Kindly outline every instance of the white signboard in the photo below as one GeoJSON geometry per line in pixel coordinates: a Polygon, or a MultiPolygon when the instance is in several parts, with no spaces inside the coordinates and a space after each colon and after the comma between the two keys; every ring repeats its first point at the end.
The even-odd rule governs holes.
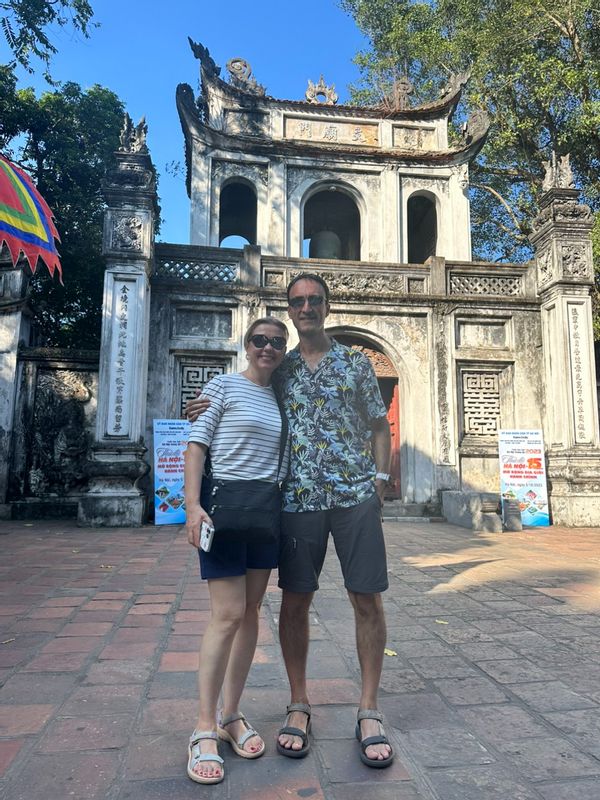
{"type": "Polygon", "coordinates": [[[190,423],[184,420],[154,419],[154,481],[155,525],[185,523],[184,487],[184,455],[187,445],[190,423]]]}
{"type": "Polygon", "coordinates": [[[519,503],[523,525],[532,526],[546,526],[550,525],[544,453],[543,438],[541,430],[499,430],[499,450],[501,489],[502,500],[513,500],[519,503]]]}

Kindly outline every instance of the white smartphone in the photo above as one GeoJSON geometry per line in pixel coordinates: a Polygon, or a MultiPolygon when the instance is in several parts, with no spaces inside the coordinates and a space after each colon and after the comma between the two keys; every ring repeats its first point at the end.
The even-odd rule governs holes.
{"type": "Polygon", "coordinates": [[[200,537],[200,547],[203,551],[208,552],[210,551],[212,545],[214,534],[214,527],[210,525],[205,521],[203,521],[201,526],[200,537]]]}

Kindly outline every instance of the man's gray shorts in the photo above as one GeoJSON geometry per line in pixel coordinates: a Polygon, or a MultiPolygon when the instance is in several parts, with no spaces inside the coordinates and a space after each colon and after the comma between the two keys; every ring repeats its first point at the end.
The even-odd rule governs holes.
{"type": "Polygon", "coordinates": [[[279,587],[297,593],[313,592],[318,589],[318,581],[326,553],[329,533],[332,534],[347,590],[357,593],[372,594],[384,591],[388,588],[386,553],[381,522],[381,507],[379,497],[375,494],[364,502],[348,508],[337,508],[321,511],[297,512],[282,512],[281,547],[279,561],[279,587]]]}

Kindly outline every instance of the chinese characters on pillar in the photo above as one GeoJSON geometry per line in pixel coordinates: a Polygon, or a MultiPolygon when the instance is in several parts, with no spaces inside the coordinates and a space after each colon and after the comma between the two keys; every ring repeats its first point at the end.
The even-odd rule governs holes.
{"type": "Polygon", "coordinates": [[[580,306],[574,304],[569,304],[569,318],[571,353],[571,375],[574,407],[575,441],[579,443],[586,443],[590,441],[586,419],[586,406],[585,387],[589,385],[589,373],[582,349],[582,340],[587,342],[587,336],[583,335],[585,328],[580,306]]]}
{"type": "Polygon", "coordinates": [[[115,282],[115,291],[113,305],[112,333],[107,433],[111,436],[127,437],[130,433],[130,397],[131,393],[130,380],[131,366],[134,354],[135,316],[135,304],[132,295],[135,284],[129,281],[122,280],[115,282]]]}

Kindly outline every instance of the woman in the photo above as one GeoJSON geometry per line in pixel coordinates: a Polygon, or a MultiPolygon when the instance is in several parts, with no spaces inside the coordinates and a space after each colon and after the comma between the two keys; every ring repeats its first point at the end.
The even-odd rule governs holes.
{"type": "MultiPolygon", "coordinates": [[[[199,663],[199,712],[196,728],[190,738],[187,772],[192,781],[207,784],[221,782],[224,776],[223,759],[218,755],[217,738],[227,741],[240,757],[252,759],[264,754],[265,744],[239,711],[239,703],[256,647],[260,606],[272,568],[277,565],[279,542],[220,543],[217,529],[209,552],[199,551],[202,578],[208,581],[211,604],[211,618],[202,640],[199,663]],[[222,689],[223,697],[220,722],[217,726],[217,702],[222,689]]],[[[286,445],[283,462],[280,457],[282,417],[271,384],[272,373],[281,364],[286,350],[287,328],[276,318],[265,317],[252,322],[244,337],[248,366],[243,372],[217,376],[202,390],[211,400],[210,408],[192,426],[185,458],[186,531],[189,543],[198,549],[202,522],[212,525],[209,512],[199,503],[202,475],[207,450],[210,445],[212,475],[215,480],[257,480],[277,482],[286,474],[289,457],[286,445]]]]}

